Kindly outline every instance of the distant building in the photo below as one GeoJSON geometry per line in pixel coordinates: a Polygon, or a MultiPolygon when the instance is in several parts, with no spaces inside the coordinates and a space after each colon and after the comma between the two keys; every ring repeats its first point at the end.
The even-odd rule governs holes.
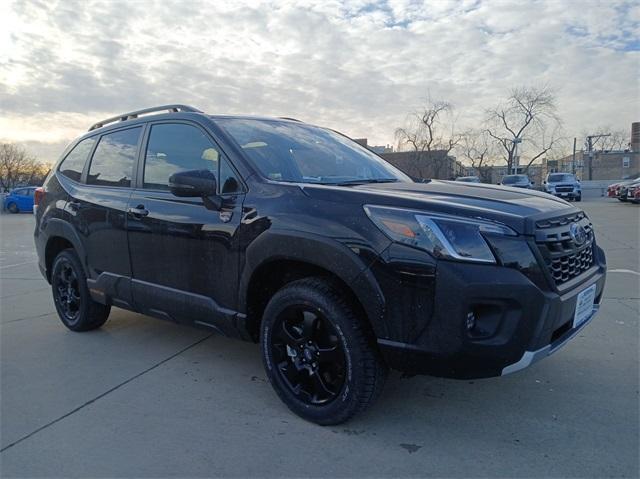
{"type": "Polygon", "coordinates": [[[465,170],[465,166],[454,157],[448,154],[443,149],[429,152],[404,151],[398,152],[382,153],[381,156],[386,160],[408,175],[414,178],[431,179],[454,179],[459,176],[462,176],[465,170]]]}
{"type": "Polygon", "coordinates": [[[561,172],[574,172],[580,178],[584,180],[612,180],[625,178],[636,174],[640,172],[640,151],[622,150],[616,151],[593,151],[591,155],[583,151],[576,151],[575,162],[572,154],[557,160],[549,160],[545,162],[546,173],[561,172]]]}
{"type": "Polygon", "coordinates": [[[393,147],[390,145],[382,146],[368,145],[368,138],[356,138],[358,139],[353,139],[355,142],[378,154],[389,153],[393,152],[393,147]]]}
{"type": "Polygon", "coordinates": [[[628,149],[620,150],[604,150],[588,152],[582,150],[576,152],[575,161],[572,154],[556,160],[548,160],[544,162],[545,174],[556,172],[573,172],[580,178],[584,180],[612,180],[625,178],[640,173],[640,122],[634,122],[631,126],[631,141],[628,149]]]}

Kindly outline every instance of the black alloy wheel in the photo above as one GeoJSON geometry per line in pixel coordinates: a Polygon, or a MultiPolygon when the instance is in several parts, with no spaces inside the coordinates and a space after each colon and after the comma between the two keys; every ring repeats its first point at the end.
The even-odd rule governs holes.
{"type": "Polygon", "coordinates": [[[304,419],[322,425],[333,425],[343,423],[369,406],[381,392],[388,370],[378,350],[375,339],[366,318],[349,297],[344,294],[345,287],[325,278],[311,277],[289,282],[273,295],[264,312],[260,328],[261,351],[266,373],[273,388],[289,409],[304,419]]]}
{"type": "Polygon", "coordinates": [[[84,270],[73,248],[61,251],[56,257],[51,268],[51,283],[54,302],[59,318],[66,327],[73,331],[88,331],[98,328],[104,324],[108,318],[111,306],[95,302],[90,295],[84,270]]]}
{"type": "Polygon", "coordinates": [[[66,258],[62,258],[57,264],[56,273],[52,278],[52,283],[54,294],[54,300],[58,309],[64,316],[65,323],[73,324],[77,322],[79,318],[81,305],[81,299],[78,278],[70,261],[66,258]]]}
{"type": "Polygon", "coordinates": [[[305,404],[322,405],[335,399],[344,387],[346,372],[346,361],[340,339],[335,329],[319,310],[313,310],[309,305],[293,305],[285,309],[280,313],[270,340],[271,354],[276,364],[277,372],[292,394],[305,404]]]}

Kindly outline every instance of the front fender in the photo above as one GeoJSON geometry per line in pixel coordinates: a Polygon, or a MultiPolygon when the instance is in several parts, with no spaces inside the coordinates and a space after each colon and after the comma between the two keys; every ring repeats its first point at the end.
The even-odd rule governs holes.
{"type": "Polygon", "coordinates": [[[385,298],[375,278],[368,267],[378,257],[371,249],[361,246],[347,245],[335,240],[312,234],[289,230],[271,230],[263,233],[254,240],[246,249],[245,263],[241,273],[239,288],[239,310],[246,312],[249,286],[254,272],[267,263],[282,260],[290,260],[306,263],[329,271],[350,287],[364,309],[376,335],[384,333],[383,321],[385,308],[385,298]]]}

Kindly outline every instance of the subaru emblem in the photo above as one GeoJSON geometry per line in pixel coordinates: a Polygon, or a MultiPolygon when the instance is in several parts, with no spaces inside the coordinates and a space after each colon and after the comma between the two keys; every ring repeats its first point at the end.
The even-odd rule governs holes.
{"type": "Polygon", "coordinates": [[[571,224],[569,232],[570,236],[575,243],[575,244],[579,246],[585,243],[587,236],[586,230],[580,225],[575,223],[571,224]]]}

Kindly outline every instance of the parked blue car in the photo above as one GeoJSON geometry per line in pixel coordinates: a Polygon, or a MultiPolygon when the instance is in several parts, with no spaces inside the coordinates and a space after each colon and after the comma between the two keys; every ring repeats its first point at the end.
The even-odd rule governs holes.
{"type": "Polygon", "coordinates": [[[11,191],[5,198],[3,202],[3,208],[12,213],[29,212],[33,212],[34,200],[34,193],[37,187],[23,187],[21,188],[17,188],[11,191]]]}

